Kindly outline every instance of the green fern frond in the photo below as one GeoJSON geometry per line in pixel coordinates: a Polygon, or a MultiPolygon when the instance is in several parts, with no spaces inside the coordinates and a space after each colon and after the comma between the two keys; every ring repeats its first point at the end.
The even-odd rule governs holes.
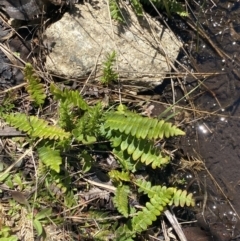
{"type": "Polygon", "coordinates": [[[177,11],[178,14],[182,17],[188,17],[189,16],[188,12],[184,11],[177,11]]]}
{"type": "Polygon", "coordinates": [[[184,207],[185,205],[188,206],[193,206],[195,205],[195,201],[193,197],[192,198],[192,193],[189,194],[188,195],[186,190],[182,191],[183,190],[175,190],[172,201],[169,205],[172,205],[172,203],[176,206],[179,206],[184,207]]]}
{"type": "Polygon", "coordinates": [[[28,116],[24,114],[20,113],[14,113],[16,114],[11,113],[13,114],[4,115],[3,117],[8,124],[17,128],[21,131],[25,132],[29,135],[34,138],[39,138],[48,139],[53,140],[51,139],[57,140],[61,140],[70,138],[70,133],[66,132],[62,129],[56,126],[49,126],[48,122],[35,116],[28,116]]]}
{"type": "Polygon", "coordinates": [[[136,181],[136,185],[139,187],[138,192],[142,192],[145,194],[147,194],[150,199],[151,199],[157,195],[160,198],[159,203],[165,206],[166,204],[170,203],[174,194],[175,190],[176,189],[171,187],[167,188],[166,186],[151,186],[151,183],[144,180],[139,179],[136,181]]]}
{"type": "Polygon", "coordinates": [[[65,102],[61,102],[59,103],[58,112],[59,115],[58,124],[67,131],[73,131],[71,130],[75,128],[75,120],[76,118],[74,114],[69,105],[69,103],[65,102]]]}
{"type": "Polygon", "coordinates": [[[137,165],[138,163],[134,161],[130,155],[128,155],[127,151],[124,151],[124,152],[119,148],[114,148],[113,151],[113,153],[116,158],[119,162],[123,169],[127,171],[135,172],[137,168],[137,165]]]}
{"type": "Polygon", "coordinates": [[[143,16],[143,9],[141,4],[139,0],[130,0],[130,2],[132,6],[132,7],[135,12],[137,16],[143,16]]]}
{"type": "Polygon", "coordinates": [[[133,238],[136,236],[136,232],[132,231],[130,226],[128,223],[123,225],[122,225],[117,229],[115,234],[116,236],[116,241],[133,241],[133,238]]]}
{"type": "Polygon", "coordinates": [[[58,173],[60,172],[60,166],[62,163],[62,159],[60,155],[60,151],[58,150],[54,150],[50,147],[48,146],[44,146],[39,148],[38,149],[38,154],[41,161],[47,166],[51,169],[58,173]]]}
{"type": "Polygon", "coordinates": [[[125,172],[123,171],[121,172],[116,170],[112,170],[108,173],[111,179],[117,181],[124,181],[128,182],[130,181],[130,177],[129,172],[125,172]]]}
{"type": "Polygon", "coordinates": [[[170,156],[165,156],[161,154],[160,150],[154,147],[154,142],[149,140],[143,139],[139,139],[130,135],[127,135],[123,133],[121,133],[117,131],[113,131],[112,133],[112,137],[110,139],[112,143],[112,146],[116,148],[117,147],[119,146],[122,151],[127,151],[128,155],[130,155],[134,161],[140,160],[141,162],[147,164],[145,165],[149,165],[151,164],[153,169],[157,168],[155,167],[160,167],[167,164],[170,160],[170,156]]]}
{"type": "Polygon", "coordinates": [[[55,85],[56,84],[51,84],[50,89],[51,92],[56,100],[59,100],[59,104],[58,111],[59,117],[58,124],[63,128],[68,131],[72,131],[76,126],[76,122],[80,117],[80,113],[82,116],[81,110],[83,111],[87,111],[88,109],[88,105],[83,99],[78,91],[74,91],[66,89],[62,90],[55,85]]]}
{"type": "Polygon", "coordinates": [[[166,5],[170,6],[169,7],[169,10],[168,15],[169,13],[169,12],[174,13],[176,13],[180,15],[181,16],[188,16],[188,14],[185,10],[184,7],[185,6],[176,0],[164,0],[165,4],[164,3],[166,9],[166,5]]]}
{"type": "Polygon", "coordinates": [[[119,0],[109,0],[109,5],[111,18],[119,22],[124,22],[124,19],[121,13],[119,5],[119,0]]]}
{"type": "Polygon", "coordinates": [[[192,194],[187,195],[187,191],[178,190],[172,187],[168,188],[165,186],[152,186],[151,183],[144,180],[139,179],[134,183],[139,187],[138,191],[148,195],[150,201],[146,203],[145,207],[133,217],[132,222],[132,229],[138,232],[145,230],[151,225],[163,211],[166,205],[172,205],[173,202],[175,205],[183,207],[185,205],[194,205],[194,201],[192,198],[192,194]]]}
{"type": "Polygon", "coordinates": [[[83,150],[79,156],[78,154],[78,158],[81,160],[82,168],[82,172],[85,173],[89,171],[91,169],[95,159],[92,156],[88,151],[89,150],[83,150]]]}
{"type": "Polygon", "coordinates": [[[103,69],[103,75],[100,80],[102,84],[107,85],[105,84],[110,84],[110,83],[118,78],[118,74],[114,71],[113,67],[114,63],[116,60],[116,53],[114,50],[113,52],[108,54],[106,60],[103,64],[104,68],[103,69]]]}
{"type": "Polygon", "coordinates": [[[44,85],[39,82],[41,82],[39,77],[38,76],[35,72],[33,66],[29,63],[27,63],[24,69],[24,78],[27,82],[27,84],[26,89],[29,94],[31,98],[35,103],[38,106],[42,105],[44,103],[46,96],[44,88],[44,85]]]}
{"type": "Polygon", "coordinates": [[[147,202],[146,205],[147,206],[143,208],[142,211],[138,212],[137,213],[132,219],[132,226],[134,231],[135,229],[135,232],[142,232],[143,230],[147,230],[148,226],[149,226],[153,223],[152,222],[157,220],[157,215],[158,217],[161,213],[163,209],[164,208],[160,205],[153,206],[150,202],[147,202]]]}
{"type": "Polygon", "coordinates": [[[71,130],[74,136],[77,140],[82,142],[86,144],[95,142],[97,137],[99,134],[100,130],[100,126],[102,114],[102,108],[101,103],[99,103],[93,107],[89,107],[88,111],[86,111],[82,117],[78,119],[76,125],[75,129],[71,130]]]}
{"type": "Polygon", "coordinates": [[[160,138],[161,139],[164,137],[168,138],[172,136],[182,135],[186,134],[184,132],[175,126],[170,123],[164,122],[163,120],[159,121],[156,119],[151,119],[147,117],[143,117],[136,114],[134,115],[125,115],[121,114],[114,112],[116,113],[111,113],[106,116],[105,128],[107,129],[118,130],[123,133],[127,135],[131,134],[132,136],[136,136],[137,138],[146,139],[144,138],[152,139],[156,139],[160,138]]]}
{"type": "Polygon", "coordinates": [[[151,191],[152,187],[152,186],[151,182],[145,180],[139,179],[137,180],[136,181],[136,185],[137,185],[139,189],[138,190],[139,193],[143,192],[143,193],[148,195],[148,196],[152,197],[155,193],[152,189],[151,191]]]}
{"type": "Polygon", "coordinates": [[[154,220],[155,222],[158,216],[161,214],[164,209],[164,206],[158,201],[162,200],[156,195],[154,195],[154,196],[150,201],[146,203],[146,205],[142,210],[142,211],[137,212],[136,216],[133,217],[131,221],[132,225],[132,229],[136,232],[140,232],[144,230],[147,230],[148,226],[150,226],[154,220]]]}
{"type": "Polygon", "coordinates": [[[61,102],[65,102],[69,103],[70,106],[74,106],[79,108],[83,110],[87,110],[89,107],[87,103],[82,97],[79,92],[80,91],[75,91],[66,89],[62,90],[55,85],[51,83],[50,90],[56,100],[60,100],[61,102]]]}
{"type": "MultiPolygon", "coordinates": [[[[169,17],[170,15],[171,17],[171,13],[176,13],[182,16],[188,16],[188,14],[185,10],[183,4],[182,4],[176,0],[152,0],[152,3],[158,8],[165,9],[169,17]]],[[[148,0],[139,0],[143,3],[147,5],[151,5],[151,2],[148,0]]]]}
{"type": "Polygon", "coordinates": [[[124,217],[128,217],[129,213],[128,200],[128,195],[130,191],[130,190],[129,186],[125,185],[121,186],[118,186],[116,190],[115,195],[113,199],[113,202],[115,206],[118,210],[124,217]]]}

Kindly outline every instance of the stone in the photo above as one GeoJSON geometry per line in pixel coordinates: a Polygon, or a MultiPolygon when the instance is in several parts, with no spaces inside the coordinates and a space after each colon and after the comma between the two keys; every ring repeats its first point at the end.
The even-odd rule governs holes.
{"type": "Polygon", "coordinates": [[[137,17],[129,5],[123,1],[121,9],[125,19],[126,23],[122,24],[110,19],[110,15],[107,1],[101,0],[94,3],[76,4],[71,13],[65,13],[62,19],[53,24],[46,30],[45,34],[48,40],[54,43],[53,47],[46,60],[46,67],[49,72],[67,79],[88,77],[91,72],[97,77],[102,76],[102,64],[106,59],[106,55],[116,50],[117,56],[117,60],[115,65],[115,69],[119,74],[119,79],[125,84],[152,87],[161,84],[162,80],[171,69],[171,64],[175,61],[182,43],[165,27],[161,26],[159,22],[148,15],[144,13],[144,17],[137,17]]]}

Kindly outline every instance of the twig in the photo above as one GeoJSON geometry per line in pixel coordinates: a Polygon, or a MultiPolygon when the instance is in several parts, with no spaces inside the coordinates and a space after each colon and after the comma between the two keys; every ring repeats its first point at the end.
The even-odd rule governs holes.
{"type": "Polygon", "coordinates": [[[109,191],[114,192],[116,191],[116,187],[113,186],[100,183],[90,180],[83,178],[85,181],[93,185],[106,189],[109,191]]]}
{"type": "Polygon", "coordinates": [[[26,83],[22,83],[20,84],[15,86],[7,89],[3,91],[0,91],[0,94],[7,93],[17,89],[21,88],[26,85],[28,84],[26,83]]]}
{"type": "Polygon", "coordinates": [[[5,126],[1,128],[0,126],[0,137],[17,137],[26,136],[26,134],[21,132],[22,131],[19,131],[12,127],[5,126]]]}
{"type": "Polygon", "coordinates": [[[173,228],[176,232],[180,240],[181,241],[187,241],[186,237],[181,228],[181,227],[178,222],[174,214],[173,216],[169,210],[166,210],[164,213],[167,218],[171,224],[173,228]]]}
{"type": "Polygon", "coordinates": [[[166,222],[162,221],[162,227],[163,235],[165,239],[165,241],[170,241],[170,238],[168,236],[165,223],[166,222]]]}

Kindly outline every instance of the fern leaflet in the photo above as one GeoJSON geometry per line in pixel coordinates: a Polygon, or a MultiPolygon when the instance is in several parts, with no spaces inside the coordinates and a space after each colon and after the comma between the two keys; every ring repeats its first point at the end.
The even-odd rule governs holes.
{"type": "Polygon", "coordinates": [[[179,206],[184,207],[185,205],[188,206],[193,206],[195,205],[195,201],[192,196],[192,193],[191,193],[187,195],[187,191],[185,189],[184,191],[180,190],[175,190],[173,198],[171,203],[168,204],[171,205],[172,205],[172,202],[175,206],[179,206]]]}
{"type": "Polygon", "coordinates": [[[170,160],[169,156],[166,156],[162,154],[158,148],[154,147],[154,145],[153,141],[149,141],[145,139],[139,139],[130,135],[127,135],[123,133],[121,133],[117,131],[113,131],[112,133],[112,137],[110,139],[112,142],[112,146],[116,148],[119,147],[123,152],[126,151],[131,157],[134,161],[140,160],[141,162],[147,164],[145,165],[149,165],[151,164],[153,169],[157,168],[155,167],[160,167],[167,164],[170,160]]]}
{"type": "Polygon", "coordinates": [[[135,241],[131,238],[133,238],[137,235],[134,234],[137,232],[132,231],[128,222],[127,224],[125,224],[119,227],[116,231],[116,241],[135,241]]]}
{"type": "Polygon", "coordinates": [[[141,4],[139,0],[130,0],[131,3],[133,7],[134,12],[135,10],[136,15],[141,16],[143,16],[143,9],[141,4]]]}
{"type": "Polygon", "coordinates": [[[54,96],[56,100],[61,100],[61,102],[65,102],[69,103],[70,106],[74,106],[79,108],[83,110],[87,110],[89,106],[88,105],[84,99],[83,99],[78,91],[69,90],[65,88],[64,90],[59,89],[56,85],[52,84],[51,83],[50,90],[51,92],[54,96]]]}
{"type": "Polygon", "coordinates": [[[62,159],[60,155],[60,151],[58,150],[54,150],[50,147],[49,146],[46,146],[38,148],[38,152],[40,160],[47,166],[51,169],[58,173],[60,172],[60,166],[62,163],[62,159]]]}
{"type": "Polygon", "coordinates": [[[175,190],[176,189],[171,187],[169,188],[165,187],[167,186],[151,186],[151,183],[144,180],[138,179],[136,182],[136,183],[139,188],[138,192],[144,192],[142,193],[147,194],[150,199],[156,196],[156,195],[160,198],[159,203],[160,204],[164,205],[169,204],[172,199],[175,190]]]}
{"type": "Polygon", "coordinates": [[[111,179],[117,181],[124,181],[128,182],[130,181],[130,177],[129,172],[125,172],[123,171],[121,172],[116,170],[112,170],[108,173],[111,179]]]}
{"type": "Polygon", "coordinates": [[[171,187],[167,188],[166,186],[151,186],[151,183],[144,180],[138,180],[136,182],[137,186],[138,184],[139,189],[138,191],[148,195],[149,198],[151,198],[155,195],[157,195],[162,198],[161,199],[161,203],[171,205],[174,203],[175,206],[180,206],[182,207],[186,205],[189,206],[193,206],[195,205],[195,201],[192,196],[192,193],[188,194],[186,190],[182,191],[182,190],[171,187]]]}
{"type": "Polygon", "coordinates": [[[130,157],[126,151],[124,151],[124,152],[117,148],[114,148],[113,151],[113,153],[123,168],[123,169],[128,171],[135,172],[136,170],[137,163],[133,160],[131,156],[130,157]]]}
{"type": "Polygon", "coordinates": [[[61,140],[70,138],[70,133],[66,132],[62,129],[56,126],[49,126],[47,122],[34,116],[28,116],[24,114],[20,113],[14,113],[16,114],[12,114],[4,115],[3,117],[7,123],[8,123],[18,129],[25,132],[34,138],[39,138],[48,139],[61,140]]]}
{"type": "Polygon", "coordinates": [[[71,110],[71,108],[67,102],[60,102],[58,110],[59,115],[58,124],[63,128],[68,131],[70,131],[75,128],[75,122],[74,124],[75,119],[76,119],[74,114],[71,110]]]}
{"type": "Polygon", "coordinates": [[[124,20],[119,7],[119,0],[109,0],[109,7],[112,20],[113,19],[120,22],[124,22],[124,20]]]}
{"type": "Polygon", "coordinates": [[[123,185],[122,186],[118,186],[116,190],[115,195],[113,199],[114,204],[117,208],[120,213],[125,217],[128,217],[129,212],[128,201],[128,195],[130,191],[130,190],[129,186],[123,185]]]}
{"type": "Polygon", "coordinates": [[[35,72],[33,66],[29,63],[27,63],[24,69],[24,77],[27,82],[27,86],[26,87],[27,91],[32,99],[38,107],[44,103],[46,96],[44,92],[44,88],[43,84],[40,83],[40,79],[38,76],[35,72]]]}
{"type": "Polygon", "coordinates": [[[78,119],[78,123],[77,121],[76,126],[72,131],[72,132],[74,136],[77,140],[82,142],[86,144],[95,142],[96,138],[99,134],[102,112],[102,107],[100,103],[93,107],[89,107],[88,111],[86,111],[82,117],[78,119]]]}

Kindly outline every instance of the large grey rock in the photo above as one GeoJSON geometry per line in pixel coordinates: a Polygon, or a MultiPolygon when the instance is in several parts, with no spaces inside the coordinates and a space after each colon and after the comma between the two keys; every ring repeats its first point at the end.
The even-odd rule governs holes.
{"type": "Polygon", "coordinates": [[[83,5],[76,4],[71,15],[67,12],[61,20],[50,26],[46,31],[46,37],[55,43],[52,51],[47,58],[46,67],[50,73],[68,78],[73,78],[86,77],[94,70],[95,76],[100,76],[102,72],[102,62],[106,59],[106,55],[114,50],[118,53],[115,68],[119,72],[120,80],[126,83],[147,86],[151,86],[159,84],[166,73],[171,69],[170,62],[174,62],[178,54],[181,44],[173,35],[170,31],[162,26],[156,21],[146,14],[142,18],[138,18],[127,4],[121,7],[127,24],[121,25],[110,19],[108,5],[106,1],[100,0],[97,4],[93,5],[86,3],[83,5]]]}

